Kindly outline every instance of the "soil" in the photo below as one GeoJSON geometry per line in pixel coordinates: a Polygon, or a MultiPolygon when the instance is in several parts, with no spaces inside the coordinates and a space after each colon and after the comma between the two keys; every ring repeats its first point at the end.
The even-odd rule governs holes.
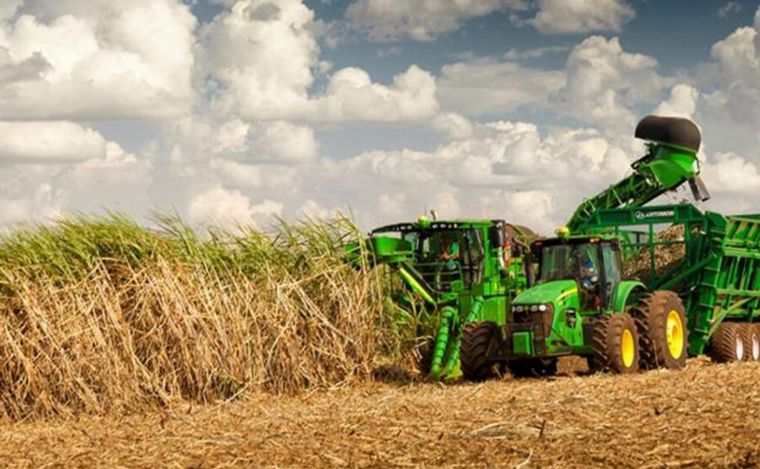
{"type": "Polygon", "coordinates": [[[713,364],[705,357],[689,360],[684,371],[650,371],[631,375],[587,374],[583,359],[563,360],[558,377],[519,380],[506,377],[481,383],[384,382],[286,397],[259,395],[232,403],[201,406],[177,405],[166,411],[123,417],[83,417],[78,420],[0,424],[0,466],[29,467],[51,466],[66,467],[226,467],[230,466],[299,467],[417,467],[421,466],[470,467],[756,467],[760,462],[760,397],[757,385],[760,363],[713,364]]]}

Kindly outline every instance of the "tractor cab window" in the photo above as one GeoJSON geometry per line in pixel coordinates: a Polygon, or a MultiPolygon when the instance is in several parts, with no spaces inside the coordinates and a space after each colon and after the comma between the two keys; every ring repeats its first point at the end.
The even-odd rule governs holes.
{"type": "MultiPolygon", "coordinates": [[[[467,288],[474,282],[480,282],[482,277],[484,251],[483,250],[483,240],[479,231],[475,229],[466,229],[462,230],[435,230],[418,232],[415,240],[418,262],[417,267],[421,272],[426,281],[437,290],[448,291],[452,281],[461,280],[467,288]]],[[[413,241],[412,237],[408,240],[413,241]]],[[[410,236],[409,232],[406,236],[410,236]]]]}
{"type": "Polygon", "coordinates": [[[614,288],[618,285],[621,279],[619,253],[615,245],[609,242],[592,242],[588,243],[569,243],[543,246],[541,250],[540,275],[539,283],[558,280],[575,280],[578,284],[582,307],[587,308],[596,308],[602,306],[609,306],[614,288]]]}
{"type": "Polygon", "coordinates": [[[555,245],[544,246],[541,251],[541,259],[539,281],[544,282],[559,280],[572,280],[592,282],[594,277],[599,271],[599,264],[597,244],[559,244],[555,245]]]}
{"type": "Polygon", "coordinates": [[[604,272],[604,287],[603,297],[606,303],[605,306],[610,307],[614,290],[622,280],[620,256],[620,251],[617,245],[607,242],[600,245],[602,255],[604,272]]]}

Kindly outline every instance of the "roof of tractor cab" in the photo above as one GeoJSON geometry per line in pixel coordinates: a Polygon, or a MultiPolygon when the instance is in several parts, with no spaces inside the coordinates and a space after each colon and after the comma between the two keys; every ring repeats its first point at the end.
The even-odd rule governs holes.
{"type": "Polygon", "coordinates": [[[483,219],[479,220],[465,219],[456,219],[454,220],[438,220],[420,223],[416,222],[400,223],[378,227],[372,230],[371,233],[394,232],[402,232],[426,230],[451,230],[464,229],[476,227],[489,227],[495,225],[504,225],[507,223],[503,220],[491,220],[483,219]]]}

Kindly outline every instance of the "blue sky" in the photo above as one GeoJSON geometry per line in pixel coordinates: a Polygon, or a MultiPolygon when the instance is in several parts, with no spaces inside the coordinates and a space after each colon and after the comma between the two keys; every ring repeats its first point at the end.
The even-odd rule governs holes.
{"type": "Polygon", "coordinates": [[[338,210],[351,210],[364,227],[412,218],[433,207],[447,217],[504,217],[547,232],[563,222],[581,200],[624,176],[643,148],[631,135],[637,120],[649,113],[690,117],[700,124],[705,137],[701,155],[706,181],[715,195],[705,209],[760,212],[760,51],[758,2],[718,0],[671,1],[601,0],[430,0],[388,2],[383,0],[137,0],[115,3],[108,0],[8,0],[0,6],[0,169],[6,183],[0,189],[0,226],[33,221],[45,222],[68,213],[117,209],[144,220],[154,210],[175,210],[195,224],[271,223],[273,217],[328,216],[338,210]]]}

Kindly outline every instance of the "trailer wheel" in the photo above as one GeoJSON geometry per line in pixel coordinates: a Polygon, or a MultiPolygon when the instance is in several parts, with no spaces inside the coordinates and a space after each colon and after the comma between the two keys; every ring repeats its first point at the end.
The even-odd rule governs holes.
{"type": "Polygon", "coordinates": [[[745,354],[745,359],[748,361],[756,361],[760,360],[760,327],[756,324],[743,324],[742,327],[743,331],[745,354]]]}
{"type": "Polygon", "coordinates": [[[681,300],[673,291],[655,291],[642,297],[632,313],[635,319],[640,338],[641,354],[641,366],[647,369],[652,369],[661,367],[669,369],[680,369],[684,367],[687,358],[688,332],[684,306],[681,300]]]}
{"type": "Polygon", "coordinates": [[[509,369],[512,375],[517,378],[551,376],[557,373],[557,358],[539,359],[532,358],[532,359],[515,360],[509,363],[509,369]]]}
{"type": "Polygon", "coordinates": [[[741,325],[737,323],[723,322],[715,332],[710,341],[710,355],[713,360],[719,363],[724,363],[744,360],[747,352],[744,339],[741,325]]]}
{"type": "Polygon", "coordinates": [[[499,328],[494,322],[479,321],[468,323],[464,326],[460,350],[460,364],[461,370],[465,378],[472,381],[481,381],[489,378],[493,376],[493,372],[492,368],[494,364],[493,358],[496,353],[501,342],[499,328]]]}
{"type": "Polygon", "coordinates": [[[636,325],[632,317],[623,313],[604,315],[596,319],[592,334],[593,363],[598,370],[622,374],[633,373],[639,370],[639,343],[636,325]]]}

